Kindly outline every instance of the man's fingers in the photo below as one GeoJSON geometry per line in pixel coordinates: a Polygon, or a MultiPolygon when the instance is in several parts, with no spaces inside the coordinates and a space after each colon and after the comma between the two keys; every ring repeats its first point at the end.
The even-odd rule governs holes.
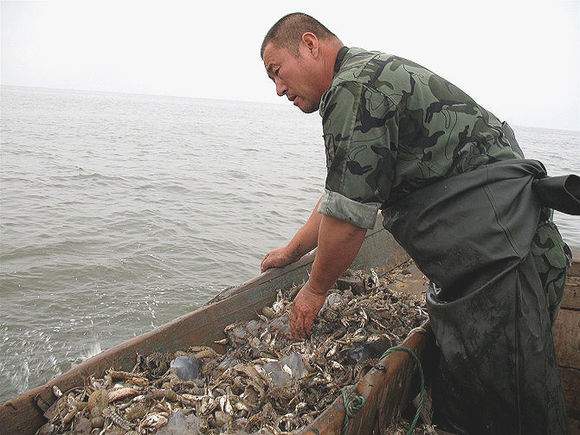
{"type": "Polygon", "coordinates": [[[303,332],[301,328],[297,326],[296,326],[292,332],[292,338],[295,340],[302,340],[304,336],[303,337],[303,332]]]}
{"type": "Polygon", "coordinates": [[[302,317],[299,327],[299,338],[301,339],[305,339],[308,337],[309,333],[308,322],[306,318],[302,317]]]}
{"type": "Polygon", "coordinates": [[[305,326],[305,334],[306,336],[310,336],[310,334],[311,334],[314,321],[314,319],[313,317],[310,321],[309,320],[305,326]]]}
{"type": "Polygon", "coordinates": [[[303,330],[302,326],[303,322],[303,318],[296,310],[294,306],[291,312],[290,320],[291,334],[294,339],[301,339],[303,334],[303,330]]]}
{"type": "Polygon", "coordinates": [[[291,335],[294,337],[296,334],[297,327],[297,323],[295,307],[293,307],[291,311],[290,317],[290,321],[291,335]]]}
{"type": "Polygon", "coordinates": [[[264,272],[267,268],[265,267],[265,263],[269,256],[269,254],[266,254],[266,255],[261,262],[260,266],[261,270],[261,272],[264,272]]]}
{"type": "Polygon", "coordinates": [[[298,321],[296,333],[298,339],[303,340],[307,337],[307,331],[305,327],[305,321],[304,317],[300,317],[299,321],[298,321]]]}

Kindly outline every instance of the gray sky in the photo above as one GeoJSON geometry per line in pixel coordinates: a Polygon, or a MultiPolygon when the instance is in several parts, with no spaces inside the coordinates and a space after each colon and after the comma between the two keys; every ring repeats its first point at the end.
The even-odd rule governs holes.
{"type": "Polygon", "coordinates": [[[301,1],[212,1],[206,2],[148,1],[1,1],[1,84],[257,101],[282,102],[275,94],[273,84],[266,78],[259,55],[259,46],[266,31],[279,18],[288,12],[303,11],[322,21],[348,45],[392,53],[414,60],[453,82],[502,119],[517,125],[580,130],[580,1],[516,1],[512,0],[375,2],[301,1]]]}

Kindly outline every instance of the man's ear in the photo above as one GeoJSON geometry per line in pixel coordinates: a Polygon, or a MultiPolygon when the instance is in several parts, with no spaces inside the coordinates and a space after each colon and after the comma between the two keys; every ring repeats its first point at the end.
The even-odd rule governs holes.
{"type": "Polygon", "coordinates": [[[310,32],[307,32],[302,35],[301,42],[305,45],[306,49],[310,52],[313,57],[317,58],[319,54],[320,42],[316,35],[310,32]]]}

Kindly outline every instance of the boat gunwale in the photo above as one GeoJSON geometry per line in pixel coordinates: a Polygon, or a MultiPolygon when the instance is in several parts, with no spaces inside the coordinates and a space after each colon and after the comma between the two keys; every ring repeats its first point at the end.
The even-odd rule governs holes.
{"type": "MultiPolygon", "coordinates": [[[[277,294],[277,289],[286,288],[290,285],[304,282],[308,275],[308,270],[314,259],[316,252],[312,252],[284,268],[269,270],[235,288],[226,290],[225,297],[211,300],[190,312],[162,325],[155,329],[122,342],[84,361],[43,384],[28,390],[16,397],[0,404],[0,435],[18,433],[34,433],[46,420],[43,413],[56,401],[53,392],[54,385],[64,392],[80,386],[91,376],[101,377],[109,368],[128,369],[134,365],[136,354],[147,354],[157,351],[165,352],[174,351],[194,345],[209,345],[222,352],[223,347],[213,342],[224,337],[223,328],[234,321],[250,320],[267,304],[273,303],[277,294]],[[183,330],[193,325],[199,329],[188,334],[183,330]]],[[[362,248],[352,265],[382,266],[385,270],[391,269],[410,258],[387,231],[377,225],[374,230],[368,231],[362,248]],[[387,252],[375,252],[378,245],[387,252]],[[369,264],[369,258],[373,259],[375,264],[369,264]]]]}

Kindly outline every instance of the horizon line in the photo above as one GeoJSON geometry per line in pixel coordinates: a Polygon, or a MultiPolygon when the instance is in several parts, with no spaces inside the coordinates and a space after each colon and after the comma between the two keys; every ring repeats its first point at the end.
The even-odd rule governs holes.
{"type": "Polygon", "coordinates": [[[284,102],[277,102],[258,100],[239,99],[239,100],[225,98],[211,97],[197,97],[189,95],[158,94],[156,93],[145,93],[121,91],[88,89],[68,88],[41,86],[17,85],[2,83],[0,83],[0,87],[7,87],[22,88],[64,91],[87,92],[109,94],[129,95],[142,96],[152,96],[174,98],[196,99],[205,100],[223,101],[234,102],[242,102],[262,104],[284,105],[284,102]]]}
{"type": "MultiPolygon", "coordinates": [[[[269,104],[279,106],[284,106],[284,102],[276,102],[260,100],[256,100],[238,99],[240,100],[212,97],[196,97],[188,95],[174,95],[166,94],[144,93],[100,90],[88,89],[66,88],[59,88],[44,86],[10,85],[10,84],[0,83],[0,87],[26,88],[31,89],[39,89],[59,91],[68,91],[90,93],[112,94],[123,95],[146,96],[176,98],[219,101],[234,102],[240,102],[256,104],[269,104]]],[[[518,124],[512,124],[517,127],[531,128],[580,133],[580,125],[577,129],[567,128],[560,128],[541,126],[534,126],[518,124]]]]}

